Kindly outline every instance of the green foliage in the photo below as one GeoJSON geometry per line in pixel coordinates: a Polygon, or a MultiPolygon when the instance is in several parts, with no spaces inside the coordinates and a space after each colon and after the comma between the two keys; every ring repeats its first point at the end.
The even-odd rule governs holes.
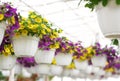
{"type": "MultiPolygon", "coordinates": [[[[79,5],[80,5],[81,1],[85,1],[86,3],[85,2],[85,7],[92,9],[90,10],[93,11],[95,7],[95,6],[99,4],[99,3],[103,3],[102,4],[104,7],[107,6],[107,5],[110,0],[80,0],[78,4],[79,5]]],[[[120,5],[120,0],[115,0],[117,5],[120,5]]]]}
{"type": "Polygon", "coordinates": [[[118,39],[112,39],[112,43],[113,45],[117,45],[118,47],[119,43],[118,39]]]}

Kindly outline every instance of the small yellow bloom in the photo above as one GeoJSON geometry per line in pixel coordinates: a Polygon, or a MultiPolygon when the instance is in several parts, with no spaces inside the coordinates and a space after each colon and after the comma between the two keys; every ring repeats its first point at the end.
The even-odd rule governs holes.
{"type": "Polygon", "coordinates": [[[4,14],[0,14],[0,20],[3,20],[4,18],[4,14]]]}
{"type": "Polygon", "coordinates": [[[4,47],[5,52],[9,54],[11,53],[9,48],[8,47],[4,47]]]}
{"type": "Polygon", "coordinates": [[[41,32],[44,36],[46,33],[43,29],[41,32]]]}
{"type": "Polygon", "coordinates": [[[47,22],[49,21],[45,18],[43,18],[43,22],[47,22]]]}
{"type": "Polygon", "coordinates": [[[20,22],[20,26],[19,29],[24,29],[24,24],[23,26],[20,22]]]}
{"type": "Polygon", "coordinates": [[[46,25],[45,24],[41,24],[41,27],[46,29],[46,25]]]}
{"type": "Polygon", "coordinates": [[[15,19],[13,15],[11,18],[11,21],[14,25],[15,23],[15,19]]]}
{"type": "Polygon", "coordinates": [[[65,67],[69,69],[74,69],[75,68],[75,64],[73,63],[72,63],[69,65],[65,67]]]}
{"type": "Polygon", "coordinates": [[[39,18],[35,18],[35,22],[40,23],[42,22],[42,19],[38,17],[39,18]]]}
{"type": "Polygon", "coordinates": [[[62,33],[62,31],[64,30],[60,29],[59,28],[58,33],[62,33]]]}
{"type": "Polygon", "coordinates": [[[75,52],[72,50],[70,50],[69,53],[72,54],[75,52]]]}
{"type": "Polygon", "coordinates": [[[114,68],[109,68],[104,71],[108,72],[114,72],[114,68]]]}
{"type": "Polygon", "coordinates": [[[20,35],[20,33],[15,33],[15,37],[19,37],[20,35]]]}
{"type": "Polygon", "coordinates": [[[86,60],[86,57],[82,56],[80,56],[80,60],[86,60]]]}
{"type": "Polygon", "coordinates": [[[55,47],[56,49],[60,47],[59,44],[60,43],[55,43],[55,47]]]}
{"type": "Polygon", "coordinates": [[[43,36],[41,33],[39,36],[42,40],[43,36]]]}
{"type": "Polygon", "coordinates": [[[34,29],[34,25],[30,25],[28,26],[30,29],[34,29]]]}
{"type": "Polygon", "coordinates": [[[76,59],[77,57],[78,56],[73,56],[73,59],[76,59]]]}
{"type": "Polygon", "coordinates": [[[52,39],[56,38],[54,35],[50,35],[50,39],[52,39]]]}
{"type": "Polygon", "coordinates": [[[28,32],[27,30],[22,30],[22,34],[23,36],[27,36],[28,32]]]}
{"type": "Polygon", "coordinates": [[[55,57],[52,61],[52,64],[56,65],[56,60],[55,57]]]}
{"type": "Polygon", "coordinates": [[[47,32],[50,33],[51,31],[51,29],[46,27],[47,32]]]}
{"type": "Polygon", "coordinates": [[[31,14],[30,17],[31,18],[35,18],[37,16],[35,14],[31,14]]]}

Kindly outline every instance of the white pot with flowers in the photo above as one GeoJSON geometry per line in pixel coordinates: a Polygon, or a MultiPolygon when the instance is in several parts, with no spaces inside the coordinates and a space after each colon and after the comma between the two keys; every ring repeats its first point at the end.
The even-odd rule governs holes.
{"type": "MultiPolygon", "coordinates": [[[[56,49],[60,47],[59,46],[58,38],[54,36],[54,38],[51,38],[51,35],[44,35],[43,37],[39,42],[38,48],[39,48],[36,53],[35,56],[34,56],[37,63],[44,63],[51,64],[53,59],[54,58],[56,49]]],[[[55,30],[51,30],[52,32],[55,30]]],[[[57,31],[56,33],[58,33],[57,31]]]]}
{"type": "Polygon", "coordinates": [[[59,65],[64,65],[62,66],[69,65],[72,61],[72,57],[74,52],[73,49],[74,51],[74,46],[73,42],[72,42],[68,40],[65,39],[67,38],[61,38],[60,42],[59,40],[60,46],[56,51],[55,60],[56,58],[56,64],[59,65]]]}
{"type": "Polygon", "coordinates": [[[37,51],[38,47],[38,45],[40,37],[41,37],[46,34],[49,34],[50,31],[47,30],[50,30],[50,26],[48,22],[46,21],[45,20],[43,17],[35,12],[30,12],[28,16],[28,18],[23,18],[21,15],[20,20],[20,28],[16,30],[15,30],[13,38],[12,37],[14,51],[16,56],[34,56],[37,51]]]}
{"type": "Polygon", "coordinates": [[[13,49],[10,38],[8,33],[5,33],[5,35],[3,39],[3,41],[0,47],[0,69],[3,70],[11,70],[14,66],[16,63],[16,55],[15,57],[13,49]]]}
{"type": "Polygon", "coordinates": [[[118,0],[81,0],[86,2],[85,7],[87,7],[91,9],[92,10],[96,9],[97,16],[100,27],[104,35],[114,35],[112,36],[116,35],[120,35],[120,26],[119,22],[120,20],[119,16],[120,12],[120,1],[118,0]]]}
{"type": "Polygon", "coordinates": [[[11,5],[12,4],[6,3],[2,3],[0,6],[0,45],[1,45],[4,35],[6,29],[10,31],[11,32],[12,30],[13,32],[15,28],[16,30],[19,26],[18,19],[18,15],[16,11],[18,10],[11,5]]]}

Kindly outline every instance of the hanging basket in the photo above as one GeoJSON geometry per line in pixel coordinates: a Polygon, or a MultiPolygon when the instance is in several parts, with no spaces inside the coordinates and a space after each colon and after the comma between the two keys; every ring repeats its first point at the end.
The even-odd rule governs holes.
{"type": "Polygon", "coordinates": [[[120,18],[120,6],[116,4],[116,0],[109,0],[107,6],[103,7],[105,6],[102,6],[102,3],[97,6],[96,9],[98,21],[102,32],[103,32],[104,35],[114,35],[112,36],[116,35],[120,35],[120,22],[119,24],[120,18]]]}
{"type": "Polygon", "coordinates": [[[47,64],[41,64],[37,65],[37,72],[38,74],[49,75],[50,73],[50,66],[47,64]]]}
{"type": "Polygon", "coordinates": [[[66,68],[64,68],[63,71],[62,76],[70,77],[71,70],[66,68]]]}
{"type": "Polygon", "coordinates": [[[51,75],[55,75],[53,76],[57,75],[55,76],[61,76],[61,75],[63,71],[63,67],[61,66],[55,65],[51,65],[50,67],[50,71],[51,75]]]}
{"type": "Polygon", "coordinates": [[[71,69],[70,72],[70,76],[75,78],[79,77],[80,73],[80,71],[76,69],[71,69]]]}
{"type": "Polygon", "coordinates": [[[28,72],[33,74],[37,73],[37,64],[36,66],[30,67],[25,68],[28,72]]]}
{"type": "Polygon", "coordinates": [[[46,63],[51,64],[55,54],[55,49],[53,50],[38,50],[34,57],[35,57],[35,61],[38,63],[46,63]]]}
{"type": "Polygon", "coordinates": [[[24,56],[23,57],[27,56],[31,57],[29,56],[34,56],[38,48],[38,46],[39,38],[34,37],[30,36],[22,36],[14,38],[13,39],[13,48],[16,56],[20,57],[24,56]]]}
{"type": "Polygon", "coordinates": [[[5,21],[1,22],[0,23],[0,45],[1,45],[4,35],[6,28],[7,25],[5,21]]]}
{"type": "Polygon", "coordinates": [[[86,70],[86,69],[88,66],[88,60],[87,60],[80,62],[78,60],[74,60],[75,65],[76,69],[82,70],[86,70]]]}
{"type": "Polygon", "coordinates": [[[55,57],[57,65],[61,65],[65,66],[66,65],[70,65],[70,64],[72,61],[72,54],[70,54],[58,53],[55,57]]]}
{"type": "Polygon", "coordinates": [[[15,74],[19,74],[18,75],[22,73],[22,66],[20,64],[16,63],[15,68],[15,74]]]}
{"type": "Polygon", "coordinates": [[[106,55],[100,55],[98,56],[93,56],[95,57],[91,58],[92,64],[93,66],[100,67],[105,67],[106,65],[107,60],[106,55]]]}
{"type": "Polygon", "coordinates": [[[0,55],[0,69],[3,70],[10,70],[15,66],[16,62],[16,57],[11,55],[8,56],[0,55]]]}

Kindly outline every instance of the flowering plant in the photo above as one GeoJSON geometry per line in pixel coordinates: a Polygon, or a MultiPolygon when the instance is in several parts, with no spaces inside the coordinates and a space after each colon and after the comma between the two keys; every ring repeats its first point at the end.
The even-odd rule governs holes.
{"type": "Polygon", "coordinates": [[[0,22],[5,21],[6,21],[6,22],[8,25],[8,29],[13,30],[19,28],[19,26],[18,15],[16,11],[17,11],[17,9],[12,7],[12,5],[8,3],[2,3],[4,4],[0,5],[0,22]]]}
{"type": "Polygon", "coordinates": [[[20,17],[19,22],[20,20],[20,28],[16,30],[15,30],[14,34],[15,32],[15,36],[21,36],[19,35],[28,36],[33,36],[42,37],[44,35],[51,33],[51,28],[52,24],[51,24],[44,18],[40,15],[35,12],[30,12],[27,18],[25,18],[21,16],[20,17]]]}
{"type": "Polygon", "coordinates": [[[34,59],[34,57],[18,57],[17,60],[18,63],[25,67],[31,67],[37,65],[37,64],[34,59]]]}
{"type": "MultiPolygon", "coordinates": [[[[99,5],[97,4],[102,3],[102,6],[105,6],[103,7],[107,6],[108,2],[113,0],[80,0],[79,5],[81,1],[85,1],[86,2],[85,7],[87,7],[91,9],[93,11],[96,5],[99,5]]],[[[120,0],[114,0],[117,5],[120,5],[120,0]]]]}
{"type": "Polygon", "coordinates": [[[51,49],[55,49],[59,48],[59,33],[63,32],[62,31],[61,29],[57,30],[58,29],[52,29],[50,34],[48,35],[43,35],[40,40],[39,43],[38,47],[40,48],[38,49],[47,50],[51,49]]]}
{"type": "Polygon", "coordinates": [[[78,59],[76,60],[83,61],[89,59],[93,53],[92,48],[91,47],[85,48],[80,44],[82,43],[78,41],[75,45],[75,51],[73,55],[73,59],[78,59]]]}
{"type": "Polygon", "coordinates": [[[56,53],[57,55],[60,51],[60,53],[64,53],[67,54],[65,53],[73,54],[74,52],[75,46],[73,42],[69,40],[65,37],[60,37],[62,38],[58,38],[59,44],[60,45],[58,49],[56,49],[56,53]]]}
{"type": "Polygon", "coordinates": [[[5,31],[5,35],[4,38],[0,47],[0,54],[7,56],[8,55],[14,55],[14,51],[13,48],[10,38],[9,34],[6,32],[5,31]]]}

